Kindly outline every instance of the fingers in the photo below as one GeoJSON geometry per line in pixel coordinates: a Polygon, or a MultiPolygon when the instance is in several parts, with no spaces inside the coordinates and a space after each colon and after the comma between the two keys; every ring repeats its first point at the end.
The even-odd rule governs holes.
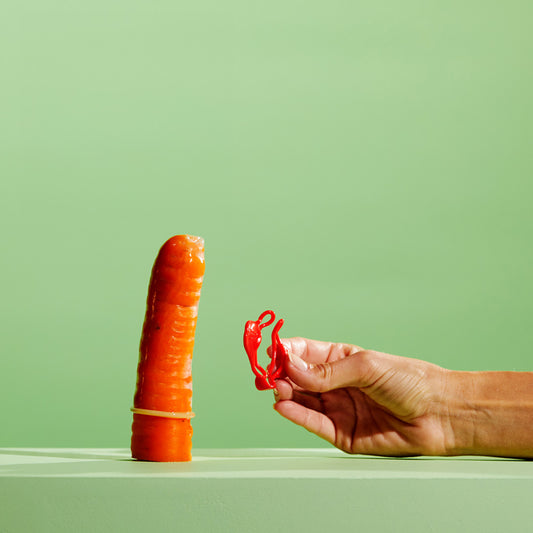
{"type": "MultiPolygon", "coordinates": [[[[315,364],[333,361],[346,357],[351,354],[363,350],[359,346],[341,343],[335,343],[312,340],[300,337],[281,339],[282,344],[284,344],[290,352],[302,358],[310,363],[315,364]]],[[[271,356],[271,347],[269,347],[266,352],[271,356]]]]}
{"type": "Polygon", "coordinates": [[[302,405],[307,408],[319,411],[323,411],[323,406],[319,393],[308,392],[295,389],[290,383],[284,380],[277,380],[276,383],[277,394],[274,395],[276,401],[291,400],[302,405]]]}
{"type": "Polygon", "coordinates": [[[335,427],[333,423],[327,416],[322,413],[290,400],[283,400],[277,402],[274,406],[275,410],[284,417],[296,424],[301,426],[311,432],[333,444],[335,443],[335,427]]]}
{"type": "Polygon", "coordinates": [[[285,380],[275,380],[276,387],[275,392],[277,389],[277,394],[275,394],[276,398],[282,400],[288,399],[292,399],[293,389],[289,382],[285,380]]]}
{"type": "Polygon", "coordinates": [[[301,389],[317,392],[324,392],[345,387],[367,387],[373,383],[381,354],[362,350],[333,361],[313,364],[293,352],[289,352],[290,359],[285,366],[288,377],[301,389]]]}

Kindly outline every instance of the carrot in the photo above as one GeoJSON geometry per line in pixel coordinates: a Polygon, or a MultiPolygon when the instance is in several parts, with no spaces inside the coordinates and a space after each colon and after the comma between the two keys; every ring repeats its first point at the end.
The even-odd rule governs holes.
{"type": "Polygon", "coordinates": [[[162,246],[153,266],[148,290],[147,307],[141,337],[136,389],[134,399],[131,449],[133,458],[150,461],[191,461],[192,429],[191,422],[192,380],[191,367],[199,299],[205,266],[204,259],[204,243],[202,238],[186,235],[179,235],[171,238],[162,246]]]}

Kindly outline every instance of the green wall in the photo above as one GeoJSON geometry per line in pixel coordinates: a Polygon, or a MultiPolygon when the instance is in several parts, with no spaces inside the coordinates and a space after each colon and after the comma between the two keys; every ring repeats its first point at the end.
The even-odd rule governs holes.
{"type": "Polygon", "coordinates": [[[194,359],[195,447],[316,446],[322,442],[272,412],[272,394],[256,392],[241,342],[243,323],[271,307],[286,321],[282,334],[356,343],[368,348],[422,358],[451,368],[533,370],[531,319],[533,309],[532,242],[533,45],[531,1],[423,1],[242,1],[99,0],[91,1],[5,1],[0,8],[0,184],[1,379],[2,423],[0,446],[129,446],[132,397],[149,272],[159,246],[172,234],[189,233],[205,237],[207,269],[201,302],[194,359]]]}

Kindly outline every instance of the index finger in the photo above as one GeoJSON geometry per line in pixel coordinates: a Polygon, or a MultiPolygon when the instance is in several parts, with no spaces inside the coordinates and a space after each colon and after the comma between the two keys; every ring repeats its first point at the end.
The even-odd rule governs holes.
{"type": "Polygon", "coordinates": [[[298,356],[309,363],[316,364],[331,362],[344,358],[352,354],[363,350],[364,349],[356,345],[341,343],[336,343],[313,340],[300,337],[281,339],[281,341],[288,349],[292,353],[298,356]]]}

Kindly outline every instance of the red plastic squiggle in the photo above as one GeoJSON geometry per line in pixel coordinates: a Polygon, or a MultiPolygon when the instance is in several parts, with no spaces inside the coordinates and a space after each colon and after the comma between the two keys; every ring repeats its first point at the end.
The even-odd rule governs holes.
{"type": "Polygon", "coordinates": [[[256,321],[247,321],[245,327],[243,341],[245,350],[249,359],[253,373],[255,374],[255,385],[258,390],[275,389],[275,380],[285,377],[284,368],[285,359],[288,358],[287,348],[281,342],[279,336],[279,331],[284,322],[282,318],[277,322],[272,331],[271,360],[266,370],[258,364],[257,357],[257,352],[262,340],[261,331],[264,327],[271,325],[275,319],[275,312],[268,310],[261,314],[256,321]],[[261,322],[269,315],[270,317],[265,323],[261,322]]]}

